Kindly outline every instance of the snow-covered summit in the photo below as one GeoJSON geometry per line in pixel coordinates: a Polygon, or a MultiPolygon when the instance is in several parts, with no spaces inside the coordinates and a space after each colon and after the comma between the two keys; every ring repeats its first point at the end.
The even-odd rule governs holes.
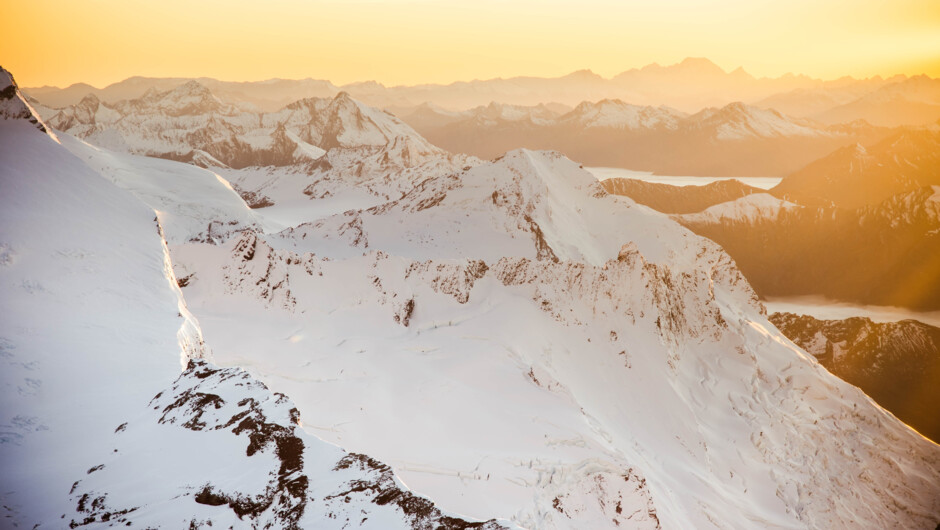
{"type": "Polygon", "coordinates": [[[789,118],[772,109],[763,109],[738,102],[734,102],[720,108],[709,108],[690,116],[690,125],[698,129],[714,131],[716,138],[726,140],[739,140],[751,138],[797,137],[826,136],[826,132],[820,128],[814,127],[807,121],[789,118]]]}
{"type": "Polygon", "coordinates": [[[700,224],[745,223],[755,223],[763,221],[774,221],[783,211],[801,208],[800,205],[780,199],[768,193],[752,193],[738,199],[712,206],[698,213],[680,215],[676,217],[680,222],[700,224]]]}
{"type": "Polygon", "coordinates": [[[50,130],[24,97],[10,72],[0,66],[0,117],[5,121],[25,121],[33,125],[38,130],[47,134],[52,138],[56,139],[55,134],[50,130]]]}
{"type": "Polygon", "coordinates": [[[304,224],[282,233],[284,241],[299,248],[347,256],[365,249],[380,249],[419,259],[472,257],[493,260],[506,256],[523,256],[540,259],[584,261],[599,265],[616,256],[627,239],[618,227],[644,222],[649,228],[646,235],[637,234],[641,251],[651,260],[661,261],[685,245],[684,238],[691,235],[662,216],[648,215],[626,200],[608,195],[594,177],[578,164],[555,152],[520,149],[507,153],[495,161],[456,173],[424,180],[402,198],[374,208],[348,211],[315,223],[304,224]]]}
{"type": "Polygon", "coordinates": [[[674,130],[687,115],[677,110],[664,106],[656,107],[632,105],[616,99],[607,99],[596,102],[584,102],[579,105],[571,112],[559,119],[564,123],[574,123],[587,128],[596,127],[613,128],[633,130],[650,130],[665,129],[674,130]]]}
{"type": "Polygon", "coordinates": [[[365,105],[352,99],[347,92],[341,92],[333,98],[311,98],[300,100],[289,105],[281,111],[263,116],[263,124],[281,123],[301,136],[305,141],[324,150],[328,150],[336,147],[349,148],[368,146],[373,147],[385,146],[399,137],[404,137],[427,144],[413,129],[391,114],[365,105]]]}

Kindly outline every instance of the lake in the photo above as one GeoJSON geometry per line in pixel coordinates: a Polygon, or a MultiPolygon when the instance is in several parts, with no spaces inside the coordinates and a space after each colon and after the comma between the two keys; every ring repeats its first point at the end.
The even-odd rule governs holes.
{"type": "Polygon", "coordinates": [[[803,296],[799,297],[790,297],[770,298],[764,302],[769,313],[778,312],[787,312],[812,316],[819,319],[838,320],[854,317],[867,317],[876,322],[894,322],[906,319],[913,319],[934,326],[940,327],[940,311],[920,312],[898,307],[859,305],[831,300],[820,296],[803,296]]]}
{"type": "Polygon", "coordinates": [[[763,189],[770,189],[779,183],[783,179],[779,177],[711,177],[689,176],[669,176],[655,175],[651,172],[630,170],[619,168],[595,167],[584,167],[587,171],[591,172],[597,179],[602,181],[612,178],[629,178],[654,183],[667,184],[677,186],[702,186],[716,181],[736,179],[748,185],[763,189]]]}

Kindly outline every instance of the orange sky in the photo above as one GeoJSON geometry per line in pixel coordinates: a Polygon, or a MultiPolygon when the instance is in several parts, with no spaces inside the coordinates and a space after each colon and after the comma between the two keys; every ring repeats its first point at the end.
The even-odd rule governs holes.
{"type": "Polygon", "coordinates": [[[276,77],[328,79],[338,84],[373,79],[392,85],[526,75],[559,76],[584,67],[608,77],[629,68],[656,62],[669,65],[689,56],[706,56],[727,70],[741,66],[756,76],[777,76],[790,71],[823,78],[924,73],[940,78],[940,0],[662,0],[651,2],[621,0],[275,0],[251,2],[240,0],[32,0],[8,2],[0,19],[0,64],[13,72],[21,86],[67,85],[81,80],[100,87],[133,75],[194,77],[205,76],[238,81],[276,77]]]}

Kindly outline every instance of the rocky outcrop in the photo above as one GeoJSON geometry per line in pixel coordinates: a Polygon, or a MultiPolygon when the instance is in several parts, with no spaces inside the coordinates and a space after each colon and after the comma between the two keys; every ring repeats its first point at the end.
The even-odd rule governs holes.
{"type": "Polygon", "coordinates": [[[675,186],[625,178],[613,178],[600,182],[609,194],[626,196],[641,204],[667,214],[679,214],[696,213],[718,204],[735,200],[750,194],[763,192],[764,190],[747,185],[737,180],[720,180],[701,186],[675,186]]]}
{"type": "Polygon", "coordinates": [[[242,369],[222,369],[194,359],[171,387],[155,396],[144,413],[116,427],[113,439],[115,449],[72,485],[70,495],[75,507],[74,513],[63,515],[71,528],[102,528],[116,525],[152,527],[182,526],[197,529],[234,525],[255,528],[309,529],[330,521],[341,527],[357,527],[374,517],[395,528],[430,528],[495,530],[506,527],[496,521],[476,522],[445,514],[430,501],[406,489],[387,466],[363,454],[350,454],[308,435],[299,428],[300,414],[286,396],[272,392],[242,369]]]}
{"type": "Polygon", "coordinates": [[[769,318],[785,335],[812,355],[832,373],[857,386],[903,421],[931,439],[940,442],[940,388],[936,383],[940,377],[940,328],[912,320],[904,320],[897,322],[877,323],[868,318],[856,317],[843,320],[821,320],[810,316],[787,313],[773,313],[769,318]]]}

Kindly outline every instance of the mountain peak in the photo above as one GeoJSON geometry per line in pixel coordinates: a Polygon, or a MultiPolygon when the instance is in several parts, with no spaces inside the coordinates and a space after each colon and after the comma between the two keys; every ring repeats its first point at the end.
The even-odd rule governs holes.
{"type": "Polygon", "coordinates": [[[600,76],[589,69],[582,69],[570,73],[564,76],[563,75],[563,79],[582,80],[588,81],[591,80],[599,80],[604,79],[600,76]]]}
{"type": "Polygon", "coordinates": [[[706,73],[725,74],[726,72],[720,67],[709,59],[702,57],[688,57],[672,67],[686,71],[693,71],[699,73],[706,73]]]}
{"type": "Polygon", "coordinates": [[[93,93],[89,93],[80,100],[79,105],[85,106],[90,105],[96,105],[100,103],[100,99],[93,93]]]}
{"type": "Polygon", "coordinates": [[[1,123],[10,120],[18,121],[23,120],[27,121],[58,142],[57,137],[53,134],[34,110],[27,102],[20,91],[12,73],[0,66],[0,113],[1,123]]]}
{"type": "Polygon", "coordinates": [[[203,84],[195,80],[190,80],[169,92],[172,94],[179,95],[196,96],[211,95],[211,91],[203,84]]]}

